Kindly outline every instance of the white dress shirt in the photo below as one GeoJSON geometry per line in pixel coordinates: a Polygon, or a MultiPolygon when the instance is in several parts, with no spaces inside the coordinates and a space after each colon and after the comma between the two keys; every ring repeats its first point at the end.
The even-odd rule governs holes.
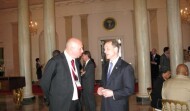
{"type": "MultiPolygon", "coordinates": [[[[69,69],[70,69],[70,74],[71,74],[72,82],[73,83],[73,87],[74,87],[73,97],[72,97],[72,100],[78,100],[79,98],[78,98],[78,91],[77,91],[77,86],[81,86],[80,82],[79,82],[79,79],[77,81],[75,81],[73,75],[72,75],[72,65],[71,62],[72,60],[74,60],[74,63],[75,63],[75,59],[74,59],[68,55],[68,53],[66,51],[64,51],[64,54],[65,54],[69,66],[69,69]],[[76,85],[77,85],[77,86],[76,85]]],[[[78,72],[75,64],[75,71],[74,71],[77,77],[78,77],[78,72]]]]}

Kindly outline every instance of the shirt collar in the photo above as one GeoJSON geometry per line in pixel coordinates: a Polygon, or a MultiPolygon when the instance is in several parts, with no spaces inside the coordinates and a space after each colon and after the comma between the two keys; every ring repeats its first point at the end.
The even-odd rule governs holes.
{"type": "Polygon", "coordinates": [[[87,64],[90,60],[91,59],[89,59],[88,59],[85,64],[86,66],[87,64]]]}
{"type": "Polygon", "coordinates": [[[119,55],[118,57],[111,61],[110,59],[110,63],[111,62],[115,65],[119,58],[119,55]]]}
{"type": "Polygon", "coordinates": [[[72,61],[73,59],[75,62],[75,58],[74,60],[65,50],[64,53],[68,62],[72,61]]]}

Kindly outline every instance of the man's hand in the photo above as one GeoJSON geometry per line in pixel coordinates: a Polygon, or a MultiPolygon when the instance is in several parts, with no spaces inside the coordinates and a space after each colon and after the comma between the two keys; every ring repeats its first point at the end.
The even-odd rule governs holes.
{"type": "Polygon", "coordinates": [[[103,95],[102,90],[104,90],[104,88],[103,87],[99,87],[97,91],[98,95],[101,95],[99,96],[103,95]]]}
{"type": "Polygon", "coordinates": [[[105,98],[110,97],[114,96],[113,95],[113,91],[109,89],[104,89],[103,88],[102,93],[105,98]]]}
{"type": "Polygon", "coordinates": [[[151,64],[155,64],[156,66],[157,63],[153,61],[151,61],[151,64]]]}
{"type": "Polygon", "coordinates": [[[82,68],[81,70],[80,73],[81,71],[81,76],[85,74],[84,73],[87,71],[84,71],[82,68]]]}

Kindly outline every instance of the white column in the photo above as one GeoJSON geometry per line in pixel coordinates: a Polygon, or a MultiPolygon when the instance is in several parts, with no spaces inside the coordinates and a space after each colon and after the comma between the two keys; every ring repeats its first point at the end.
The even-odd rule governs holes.
{"type": "Polygon", "coordinates": [[[33,98],[34,96],[32,92],[32,84],[31,71],[30,50],[30,44],[29,27],[29,15],[28,4],[28,0],[18,0],[18,30],[19,48],[19,56],[20,70],[20,74],[21,76],[25,76],[26,87],[24,89],[24,93],[23,98],[25,99],[29,98],[33,98]]]}
{"type": "Polygon", "coordinates": [[[89,49],[89,45],[88,42],[89,44],[88,39],[88,14],[82,14],[80,15],[81,21],[81,30],[82,38],[81,36],[83,44],[84,46],[83,45],[84,50],[88,50],[89,49]]]}
{"type": "Polygon", "coordinates": [[[167,6],[168,22],[168,31],[169,39],[170,55],[170,63],[172,74],[172,76],[175,76],[176,74],[176,69],[177,65],[183,63],[183,55],[182,38],[181,26],[180,13],[179,4],[179,0],[167,0],[167,6]]]}
{"type": "Polygon", "coordinates": [[[137,46],[138,64],[138,81],[139,91],[137,94],[137,102],[143,104],[144,100],[148,100],[147,88],[150,87],[151,87],[151,82],[150,65],[150,57],[149,43],[148,28],[147,9],[146,0],[134,0],[135,19],[136,37],[137,42],[137,46]]]}
{"type": "Polygon", "coordinates": [[[55,5],[54,0],[44,0],[44,36],[45,52],[45,64],[52,56],[53,49],[54,51],[56,47],[55,43],[56,45],[55,40],[55,5]]]}
{"type": "Polygon", "coordinates": [[[70,38],[72,37],[72,16],[67,16],[63,17],[65,18],[65,31],[66,37],[66,41],[70,38]]]}

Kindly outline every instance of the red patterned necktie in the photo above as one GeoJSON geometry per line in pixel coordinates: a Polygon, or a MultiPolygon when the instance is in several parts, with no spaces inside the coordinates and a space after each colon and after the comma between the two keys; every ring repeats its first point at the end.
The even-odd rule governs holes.
{"type": "MultiPolygon", "coordinates": [[[[75,64],[73,58],[71,62],[72,66],[72,74],[75,81],[78,81],[78,78],[75,73],[75,64]]],[[[78,97],[80,98],[82,87],[80,86],[75,85],[77,86],[78,97]]]]}
{"type": "Polygon", "coordinates": [[[79,80],[78,79],[78,78],[75,73],[75,64],[73,58],[71,62],[72,66],[72,74],[75,81],[79,80]]]}

